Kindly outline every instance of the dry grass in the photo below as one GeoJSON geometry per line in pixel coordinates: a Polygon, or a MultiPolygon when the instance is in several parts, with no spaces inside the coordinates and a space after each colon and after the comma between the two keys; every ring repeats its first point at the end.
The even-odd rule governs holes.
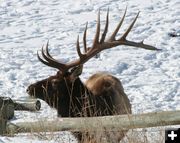
{"type": "MultiPolygon", "coordinates": [[[[108,130],[104,130],[101,132],[96,132],[88,131],[89,133],[93,133],[93,135],[89,136],[85,136],[84,141],[83,139],[81,143],[163,143],[165,142],[165,128],[163,127],[155,127],[154,128],[136,129],[132,129],[127,131],[129,132],[123,131],[125,132],[113,132],[108,130]],[[118,142],[117,139],[115,139],[118,135],[119,134],[124,134],[124,137],[118,142]],[[109,138],[109,135],[111,135],[111,138],[109,138]],[[92,139],[96,138],[95,139],[95,140],[92,139]]],[[[101,128],[99,125],[98,129],[101,128]]]]}
{"type": "Polygon", "coordinates": [[[141,129],[137,129],[129,130],[127,134],[124,138],[124,139],[119,142],[122,143],[164,143],[165,139],[165,130],[162,128],[158,128],[159,127],[155,128],[141,129]]]}
{"type": "MultiPolygon", "coordinates": [[[[82,132],[81,138],[81,142],[78,143],[118,143],[118,138],[122,138],[120,141],[120,143],[164,143],[164,130],[159,128],[149,129],[137,129],[126,131],[109,131],[108,129],[104,129],[101,125],[101,123],[99,123],[98,127],[97,125],[98,131],[93,131],[89,129],[88,128],[86,132],[82,132]]],[[[44,132],[40,132],[38,133],[31,133],[40,139],[43,140],[53,140],[54,142],[69,143],[74,143],[76,139],[75,138],[73,138],[78,136],[77,134],[73,137],[73,136],[69,134],[66,131],[65,133],[68,134],[68,138],[64,133],[64,132],[47,132],[49,133],[44,132]]],[[[84,107],[83,111],[85,112],[80,111],[80,112],[83,118],[86,115],[88,115],[87,111],[91,111],[92,105],[90,109],[90,105],[86,103],[83,107],[84,107]]],[[[92,115],[94,114],[92,111],[91,116],[98,116],[96,115],[92,115]]],[[[125,108],[126,112],[128,110],[126,106],[125,108]]],[[[42,129],[43,127],[43,120],[42,122],[42,129]]]]}
{"type": "MultiPolygon", "coordinates": [[[[122,140],[118,143],[163,143],[165,142],[165,136],[164,129],[162,128],[155,128],[151,129],[137,129],[129,130],[122,140]]],[[[56,143],[77,143],[78,141],[68,132],[54,132],[48,133],[43,132],[39,133],[31,133],[32,138],[37,138],[41,140],[52,141],[56,143]]],[[[83,143],[117,143],[119,142],[112,140],[107,140],[107,139],[102,132],[96,132],[95,136],[94,134],[92,135],[86,134],[87,136],[84,135],[83,143]],[[96,140],[93,140],[94,137],[96,137],[96,140]]],[[[106,131],[106,133],[108,132],[110,131],[106,131]]],[[[89,131],[88,133],[90,133],[89,131]]],[[[94,131],[93,133],[95,133],[94,131]]]]}

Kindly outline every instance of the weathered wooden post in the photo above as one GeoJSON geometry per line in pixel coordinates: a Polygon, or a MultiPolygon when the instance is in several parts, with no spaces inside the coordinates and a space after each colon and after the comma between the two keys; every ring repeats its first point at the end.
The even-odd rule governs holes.
{"type": "Polygon", "coordinates": [[[1,117],[1,113],[0,116],[0,135],[2,135],[6,133],[6,128],[7,120],[2,118],[1,117]]]}
{"type": "Polygon", "coordinates": [[[4,134],[6,131],[6,126],[7,120],[11,119],[12,117],[13,119],[14,113],[14,106],[13,102],[10,98],[6,97],[0,97],[0,135],[4,134]]]}
{"type": "Polygon", "coordinates": [[[29,99],[25,101],[23,100],[13,100],[14,102],[15,110],[21,110],[32,111],[36,111],[40,110],[41,106],[41,104],[39,100],[35,99],[29,99]]]}
{"type": "Polygon", "coordinates": [[[14,111],[17,110],[35,111],[36,111],[40,110],[41,106],[41,105],[40,101],[36,99],[20,100],[12,100],[11,98],[7,97],[0,97],[0,135],[5,134],[6,134],[7,121],[13,118],[14,116],[14,111]]]}
{"type": "MultiPolygon", "coordinates": [[[[2,111],[4,116],[6,114],[10,114],[14,113],[13,109],[14,110],[21,110],[32,111],[36,111],[40,110],[41,106],[41,104],[39,100],[35,99],[19,100],[12,100],[11,98],[5,97],[0,97],[0,108],[2,111]],[[8,113],[7,111],[8,109],[8,113]]],[[[15,114],[11,115],[13,116],[15,114]]],[[[10,119],[9,117],[8,119],[10,119]]]]}
{"type": "Polygon", "coordinates": [[[14,104],[12,100],[10,98],[6,97],[0,97],[0,118],[3,119],[8,120],[13,118],[14,114],[14,104]]]}

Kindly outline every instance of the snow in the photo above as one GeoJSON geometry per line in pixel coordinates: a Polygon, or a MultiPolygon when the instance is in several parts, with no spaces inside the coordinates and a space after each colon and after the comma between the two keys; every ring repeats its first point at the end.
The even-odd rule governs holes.
{"type": "MultiPolygon", "coordinates": [[[[28,0],[24,1],[20,0],[0,0],[0,27],[1,31],[0,36],[0,82],[1,96],[6,96],[15,99],[22,99],[28,97],[26,93],[26,89],[28,85],[36,81],[47,77],[56,73],[56,70],[48,67],[39,62],[37,58],[37,51],[41,49],[42,45],[46,43],[49,38],[50,42],[50,53],[56,58],[65,62],[78,57],[75,48],[75,44],[78,34],[82,40],[82,37],[86,22],[88,21],[88,29],[87,42],[90,47],[94,36],[97,15],[99,8],[101,12],[101,20],[102,26],[105,22],[105,18],[108,7],[110,12],[110,22],[109,33],[111,33],[121,17],[127,5],[128,8],[127,15],[120,33],[124,31],[136,15],[139,10],[140,12],[139,17],[134,27],[128,36],[129,40],[140,41],[144,39],[144,42],[162,49],[162,51],[150,51],[131,47],[121,46],[101,52],[99,59],[92,59],[85,64],[83,73],[80,78],[84,81],[90,76],[98,71],[105,71],[109,72],[117,77],[121,80],[125,90],[131,102],[134,113],[143,113],[155,111],[180,110],[180,51],[179,47],[180,43],[180,37],[170,37],[168,33],[175,30],[179,31],[180,21],[180,0],[100,0],[102,1],[94,0],[50,0],[28,0]]],[[[21,134],[14,137],[0,137],[0,142],[43,142],[76,142],[70,134],[66,132],[61,132],[56,135],[44,138],[42,138],[32,134],[26,135],[21,134]],[[57,136],[61,136],[62,140],[57,140],[57,136]]],[[[35,113],[29,112],[16,112],[15,117],[12,122],[35,120],[42,118],[56,118],[56,111],[52,109],[43,101],[41,111],[35,113]]]]}

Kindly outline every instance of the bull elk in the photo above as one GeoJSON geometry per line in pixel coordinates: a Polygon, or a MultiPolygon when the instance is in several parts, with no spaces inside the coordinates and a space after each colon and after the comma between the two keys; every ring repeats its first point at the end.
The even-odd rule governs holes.
{"type": "MultiPolygon", "coordinates": [[[[28,94],[37,98],[44,100],[52,107],[57,109],[58,116],[65,117],[79,117],[102,116],[122,114],[131,114],[131,105],[129,100],[127,96],[124,91],[123,87],[119,79],[107,73],[100,72],[93,75],[84,83],[80,80],[79,76],[82,74],[83,64],[103,50],[112,48],[121,45],[133,46],[145,49],[152,50],[159,50],[151,45],[144,44],[142,40],[142,42],[136,42],[127,40],[126,38],[133,27],[138,17],[139,12],[123,35],[118,39],[115,38],[124,20],[126,13],[127,9],[126,9],[122,18],[114,31],[108,39],[106,39],[106,35],[108,31],[109,19],[109,9],[107,12],[105,28],[100,38],[100,12],[98,13],[97,22],[97,26],[95,36],[93,42],[92,47],[87,47],[86,40],[87,24],[84,31],[83,42],[85,52],[83,54],[80,49],[79,39],[79,35],[77,39],[76,47],[79,58],[73,61],[65,63],[59,61],[53,58],[50,54],[48,48],[48,41],[45,47],[43,46],[41,50],[41,57],[38,52],[37,55],[38,59],[44,64],[50,67],[58,69],[58,71],[56,75],[47,78],[30,85],[27,89],[28,94]]],[[[123,138],[125,131],[124,133],[120,132],[116,137],[108,135],[108,140],[112,141],[117,142],[123,138]]],[[[81,143],[84,141],[83,136],[86,133],[78,133],[78,139],[81,143]]],[[[93,139],[97,142],[103,142],[93,139]]]]}

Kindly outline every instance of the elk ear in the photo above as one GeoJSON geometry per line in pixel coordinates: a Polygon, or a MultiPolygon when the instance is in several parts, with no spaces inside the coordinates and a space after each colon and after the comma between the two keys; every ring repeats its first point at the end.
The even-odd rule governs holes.
{"type": "Polygon", "coordinates": [[[83,65],[82,64],[78,66],[73,68],[70,72],[70,78],[72,82],[76,80],[81,74],[83,69],[83,65]]]}

